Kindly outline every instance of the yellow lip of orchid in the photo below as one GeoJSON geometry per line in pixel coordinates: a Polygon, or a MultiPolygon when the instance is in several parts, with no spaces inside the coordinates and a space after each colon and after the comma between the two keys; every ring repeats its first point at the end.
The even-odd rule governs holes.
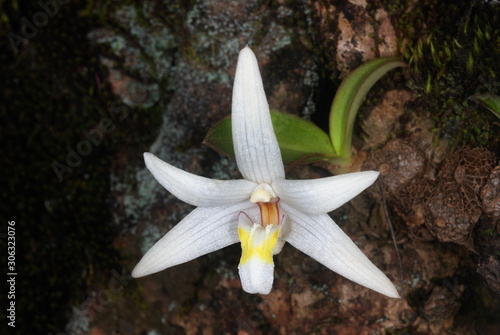
{"type": "Polygon", "coordinates": [[[255,293],[268,294],[272,288],[274,273],[274,268],[273,255],[281,250],[282,244],[278,242],[281,234],[284,217],[280,218],[280,215],[278,206],[279,198],[274,197],[263,187],[258,187],[252,193],[251,202],[256,202],[260,210],[260,221],[253,223],[246,213],[241,212],[238,219],[238,235],[241,243],[242,253],[239,266],[238,267],[243,289],[249,293],[255,293]]]}
{"type": "Polygon", "coordinates": [[[274,278],[274,272],[273,251],[277,245],[281,230],[281,226],[271,224],[264,227],[259,223],[253,223],[245,213],[240,213],[239,218],[238,234],[241,243],[242,253],[239,266],[238,267],[243,289],[249,293],[254,293],[267,294],[271,291],[274,278]]]}
{"type": "Polygon", "coordinates": [[[283,163],[273,127],[256,57],[247,46],[239,54],[233,89],[232,114],[232,132],[236,162],[244,180],[216,180],[194,175],[177,168],[148,153],[144,154],[146,166],[160,184],[181,200],[197,207],[150,248],[133,270],[132,276],[139,277],[154,273],[185,262],[240,241],[242,249],[239,271],[242,287],[246,292],[266,294],[272,290],[274,266],[273,256],[281,251],[283,244],[287,242],[332,270],[355,282],[390,297],[397,298],[399,294],[393,284],[360,250],[327,214],[350,200],[372,184],[378,178],[378,172],[368,171],[312,180],[286,180],[283,163]]]}

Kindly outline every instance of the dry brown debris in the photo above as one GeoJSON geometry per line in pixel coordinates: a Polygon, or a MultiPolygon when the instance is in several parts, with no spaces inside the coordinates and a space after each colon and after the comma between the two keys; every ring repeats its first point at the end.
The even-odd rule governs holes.
{"type": "Polygon", "coordinates": [[[442,242],[452,242],[466,246],[475,251],[472,241],[472,232],[483,213],[487,214],[494,221],[500,219],[500,167],[493,168],[496,163],[496,156],[491,152],[482,148],[463,147],[448,156],[438,174],[436,181],[424,176],[425,156],[414,144],[396,138],[388,143],[385,147],[372,153],[364,164],[363,169],[379,170],[381,174],[377,182],[378,186],[368,190],[375,199],[382,202],[382,194],[390,207],[404,222],[410,238],[414,240],[429,241],[436,238],[442,242]]]}
{"type": "Polygon", "coordinates": [[[463,147],[448,157],[438,175],[438,191],[428,199],[427,204],[429,218],[426,223],[431,232],[442,242],[452,242],[472,248],[471,233],[482,213],[481,202],[479,198],[479,193],[486,182],[495,163],[495,155],[486,149],[479,148],[463,147]]]}
{"type": "Polygon", "coordinates": [[[481,259],[478,265],[477,272],[482,276],[484,281],[489,288],[499,294],[500,294],[500,261],[494,257],[490,255],[491,256],[486,256],[481,259]]]}
{"type": "Polygon", "coordinates": [[[436,190],[436,182],[433,181],[427,178],[414,178],[397,192],[391,201],[394,210],[404,221],[408,229],[408,234],[411,239],[422,241],[430,241],[435,239],[434,235],[429,230],[426,225],[427,211],[426,202],[436,190]]]}
{"type": "Polygon", "coordinates": [[[497,165],[492,171],[489,178],[484,186],[481,191],[482,207],[485,213],[489,215],[492,218],[496,219],[500,219],[500,165],[497,165]]]}
{"type": "MultiPolygon", "coordinates": [[[[378,182],[386,198],[394,196],[398,190],[404,186],[417,176],[423,173],[425,161],[424,155],[416,146],[409,142],[399,139],[394,139],[387,143],[385,147],[380,150],[373,152],[365,162],[363,166],[363,170],[376,170],[380,172],[378,182]]],[[[375,187],[368,190],[377,200],[382,199],[378,188],[375,187]]]]}

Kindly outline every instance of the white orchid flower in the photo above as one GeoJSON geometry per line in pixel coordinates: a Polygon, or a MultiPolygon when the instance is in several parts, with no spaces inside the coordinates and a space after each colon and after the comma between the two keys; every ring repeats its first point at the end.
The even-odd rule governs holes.
{"type": "Polygon", "coordinates": [[[238,242],[242,243],[242,255],[239,266],[239,273],[243,289],[249,293],[268,294],[272,287],[274,276],[273,256],[281,251],[283,244],[287,242],[335,272],[357,283],[390,297],[398,298],[399,294],[392,283],[361,251],[327,214],[350,200],[372,184],[378,176],[378,172],[372,171],[359,172],[313,180],[286,180],[282,158],[271,120],[268,106],[256,58],[250,48],[246,47],[239,54],[233,90],[232,113],[232,133],[237,164],[244,179],[236,180],[216,180],[194,175],[166,163],[149,153],[144,154],[146,166],[161,185],[174,195],[183,201],[197,207],[154,245],[144,256],[131,273],[133,277],[145,276],[188,261],[238,242]]]}

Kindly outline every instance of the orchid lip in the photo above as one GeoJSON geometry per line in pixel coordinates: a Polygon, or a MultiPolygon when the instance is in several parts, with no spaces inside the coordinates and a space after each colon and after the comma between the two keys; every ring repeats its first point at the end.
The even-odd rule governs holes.
{"type": "Polygon", "coordinates": [[[273,257],[276,248],[279,244],[279,238],[281,231],[281,227],[276,225],[270,224],[265,226],[259,223],[252,223],[251,219],[246,213],[242,212],[239,216],[239,222],[238,233],[241,244],[242,254],[238,268],[243,289],[249,293],[254,293],[267,294],[271,291],[274,278],[274,266],[273,257]]]}

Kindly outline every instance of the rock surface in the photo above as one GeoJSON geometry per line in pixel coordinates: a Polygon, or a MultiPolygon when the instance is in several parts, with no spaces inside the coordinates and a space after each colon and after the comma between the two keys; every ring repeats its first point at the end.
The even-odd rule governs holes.
{"type": "MultiPolygon", "coordinates": [[[[499,20],[497,1],[335,1],[318,0],[274,1],[241,0],[145,1],[138,2],[67,2],[32,36],[22,38],[17,46],[9,38],[3,39],[2,72],[2,141],[9,150],[1,157],[11,173],[3,175],[2,207],[20,222],[18,255],[26,265],[20,275],[18,304],[31,322],[17,327],[18,333],[120,334],[500,334],[499,264],[500,232],[499,214],[498,121],[493,114],[469,103],[468,97],[477,92],[497,91],[499,20]],[[234,159],[219,154],[202,145],[203,137],[217,121],[230,114],[232,85],[238,52],[248,43],[257,55],[270,107],[309,119],[327,131],[329,108],[341,80],[360,64],[378,57],[403,57],[410,67],[391,71],[372,89],[358,114],[353,141],[360,167],[381,171],[380,179],[365,192],[330,215],[376,265],[394,281],[403,299],[390,299],[344,279],[287,244],[277,257],[274,287],[269,296],[250,295],[242,291],[237,269],[241,251],[238,244],[145,278],[133,279],[129,274],[146,250],[193,209],[164,190],[144,166],[141,153],[148,151],[186,171],[213,178],[228,179],[240,177],[234,159]],[[90,132],[109,121],[113,127],[79,160],[68,161],[68,150],[82,150],[90,132]],[[54,162],[71,165],[65,170],[54,173],[54,162]]],[[[25,20],[44,10],[38,2],[30,5],[14,1],[4,3],[1,32],[26,34],[25,20]]],[[[327,177],[336,166],[290,166],[287,176],[293,179],[327,177]]]]}

